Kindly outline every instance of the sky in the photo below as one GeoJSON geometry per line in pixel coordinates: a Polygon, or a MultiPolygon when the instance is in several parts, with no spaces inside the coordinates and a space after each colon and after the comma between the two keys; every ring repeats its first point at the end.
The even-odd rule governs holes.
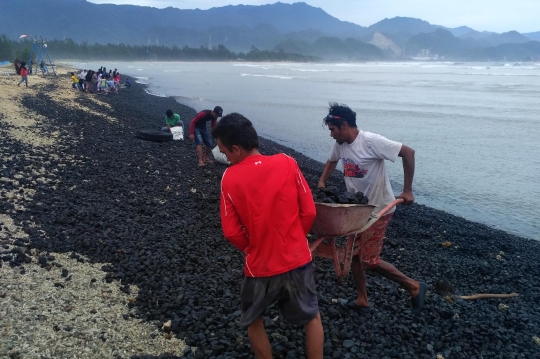
{"type": "MultiPolygon", "coordinates": [[[[386,0],[303,0],[309,5],[322,8],[327,13],[341,20],[355,23],[364,26],[369,26],[385,18],[392,18],[396,16],[412,17],[422,19],[434,24],[452,28],[460,26],[468,26],[479,31],[489,31],[501,33],[513,30],[523,33],[540,31],[540,0],[386,0]]],[[[173,7],[184,9],[206,9],[231,5],[261,5],[273,3],[278,1],[250,0],[239,1],[233,0],[86,0],[93,3],[132,4],[130,5],[150,6],[158,8],[173,7]]],[[[282,3],[292,3],[300,1],[281,0],[282,3]]]]}

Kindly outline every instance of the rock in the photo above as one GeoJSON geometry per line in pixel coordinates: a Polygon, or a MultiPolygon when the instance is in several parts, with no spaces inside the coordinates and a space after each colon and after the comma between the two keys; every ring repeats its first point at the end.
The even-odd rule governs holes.
{"type": "Polygon", "coordinates": [[[166,322],[165,322],[162,327],[162,330],[167,333],[169,333],[171,330],[171,320],[170,320],[166,322]]]}

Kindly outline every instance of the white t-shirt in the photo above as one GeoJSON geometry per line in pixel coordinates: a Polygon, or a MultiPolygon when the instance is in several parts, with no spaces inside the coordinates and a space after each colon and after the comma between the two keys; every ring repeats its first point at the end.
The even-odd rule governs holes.
{"type": "MultiPolygon", "coordinates": [[[[346,186],[348,191],[354,193],[359,191],[363,192],[365,196],[369,198],[369,204],[378,206],[374,211],[376,214],[395,199],[387,173],[384,160],[389,160],[394,162],[397,158],[403,144],[388,139],[380,135],[363,131],[359,131],[357,138],[350,144],[345,142],[340,145],[336,142],[329,160],[333,162],[342,161],[346,186]]],[[[395,208],[388,212],[390,213],[394,212],[395,208]]]]}

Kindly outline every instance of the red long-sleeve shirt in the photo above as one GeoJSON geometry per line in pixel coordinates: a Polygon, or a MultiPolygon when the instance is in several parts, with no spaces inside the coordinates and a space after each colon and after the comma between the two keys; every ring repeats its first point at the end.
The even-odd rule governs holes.
{"type": "Polygon", "coordinates": [[[295,160],[283,154],[271,156],[258,155],[247,157],[241,162],[228,168],[223,175],[221,186],[221,219],[224,236],[235,246],[245,253],[244,274],[251,277],[266,277],[284,273],[309,263],[312,259],[306,236],[315,218],[315,206],[310,189],[295,160]]]}
{"type": "Polygon", "coordinates": [[[200,128],[206,128],[206,122],[209,121],[213,121],[211,122],[211,126],[212,130],[216,125],[217,123],[217,119],[211,114],[212,110],[204,110],[200,112],[191,120],[190,127],[190,134],[194,134],[195,127],[200,128]]]}

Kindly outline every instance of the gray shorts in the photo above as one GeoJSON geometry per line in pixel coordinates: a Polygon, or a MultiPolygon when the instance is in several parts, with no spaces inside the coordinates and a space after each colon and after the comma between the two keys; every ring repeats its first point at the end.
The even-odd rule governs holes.
{"type": "Polygon", "coordinates": [[[304,325],[316,317],[319,311],[314,276],[315,267],[311,262],[306,265],[285,273],[275,276],[259,278],[245,277],[242,285],[241,294],[241,304],[242,314],[240,320],[240,324],[243,328],[247,328],[258,318],[263,316],[268,306],[276,302],[282,314],[288,323],[295,325],[304,325]]]}

